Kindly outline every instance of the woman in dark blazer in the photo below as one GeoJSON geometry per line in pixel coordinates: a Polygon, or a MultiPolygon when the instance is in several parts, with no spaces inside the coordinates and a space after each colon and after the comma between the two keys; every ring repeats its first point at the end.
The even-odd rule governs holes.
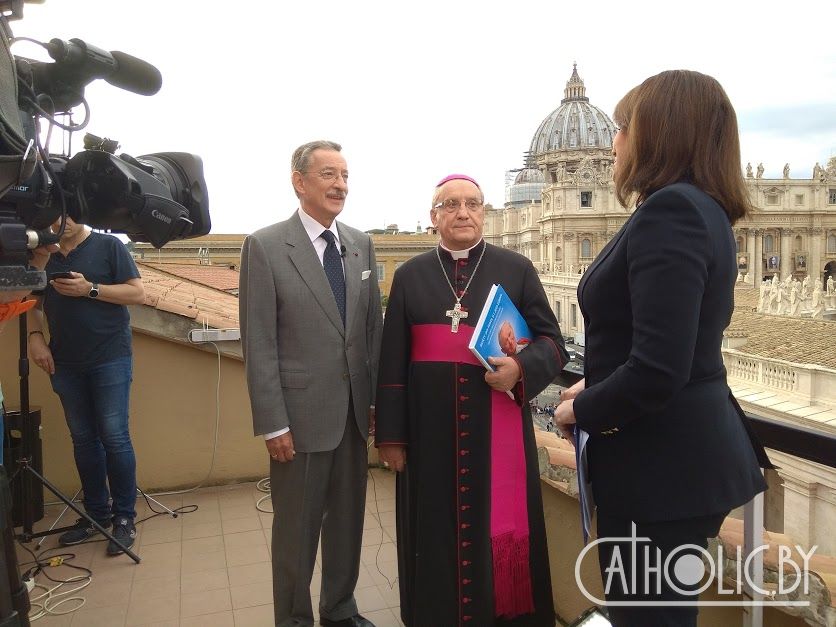
{"type": "Polygon", "coordinates": [[[614,116],[619,129],[613,143],[615,194],[625,207],[635,200],[637,208],[619,232],[598,255],[578,286],[578,301],[584,316],[586,340],[585,379],[564,392],[554,420],[563,433],[571,438],[575,424],[589,435],[586,452],[592,490],[597,508],[598,539],[599,557],[611,618],[616,626],[696,625],[697,608],[660,605],[660,601],[697,600],[687,593],[699,586],[696,561],[682,556],[699,554],[698,549],[680,550],[681,545],[707,546],[707,538],[715,536],[727,513],[767,488],[758,463],[769,464],[761,446],[755,443],[728,387],[721,352],[722,335],[731,318],[736,275],[736,249],[731,225],[751,210],[741,171],[736,114],[718,81],[693,71],[668,71],[647,79],[618,102],[614,116]],[[638,537],[635,564],[629,542],[613,539],[638,537]],[[671,553],[671,569],[652,570],[671,553]],[[618,601],[643,601],[643,606],[613,606],[618,601]],[[623,563],[625,579],[613,567],[623,563]]]}

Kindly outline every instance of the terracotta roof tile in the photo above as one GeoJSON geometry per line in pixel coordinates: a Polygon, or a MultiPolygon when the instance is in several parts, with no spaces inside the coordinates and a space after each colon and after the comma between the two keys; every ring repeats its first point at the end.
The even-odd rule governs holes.
{"type": "Polygon", "coordinates": [[[137,264],[158,270],[164,273],[206,286],[225,291],[234,291],[238,289],[239,272],[222,265],[204,265],[150,262],[137,262],[137,264]]]}
{"type": "MultiPolygon", "coordinates": [[[[777,573],[779,568],[779,547],[786,547],[790,549],[791,554],[790,558],[797,564],[803,564],[802,557],[795,548],[797,543],[787,534],[780,533],[764,530],[762,543],[770,548],[763,552],[763,561],[765,570],[770,570],[777,573]]],[[[824,601],[832,608],[836,608],[836,557],[813,553],[809,560],[809,571],[820,578],[828,594],[824,601]]],[[[743,547],[744,538],[743,521],[735,518],[727,517],[722,524],[718,540],[723,544],[725,555],[730,556],[735,555],[738,547],[743,547]]]]}
{"type": "MultiPolygon", "coordinates": [[[[155,266],[169,266],[169,264],[152,264],[137,262],[141,274],[146,294],[146,305],[157,309],[186,317],[215,328],[235,328],[239,326],[238,317],[238,297],[221,289],[211,287],[183,277],[177,276],[167,271],[158,270],[155,266]]],[[[237,272],[219,268],[233,273],[237,276],[237,272]]]]}
{"type": "Polygon", "coordinates": [[[726,331],[726,337],[744,337],[747,341],[737,350],[757,356],[784,360],[800,364],[813,364],[836,369],[836,355],[833,338],[836,333],[836,321],[771,315],[756,312],[758,293],[754,288],[747,286],[735,289],[735,306],[729,327],[726,331]]]}

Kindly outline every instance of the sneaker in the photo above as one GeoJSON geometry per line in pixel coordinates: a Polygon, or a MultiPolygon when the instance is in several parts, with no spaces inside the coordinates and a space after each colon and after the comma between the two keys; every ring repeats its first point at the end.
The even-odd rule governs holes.
{"type": "MultiPolygon", "coordinates": [[[[114,526],[113,537],[122,545],[126,548],[130,548],[134,543],[136,536],[136,529],[133,521],[127,518],[120,518],[115,521],[114,526]]],[[[107,554],[113,556],[124,553],[124,549],[115,542],[109,541],[107,549],[107,554]]]]}
{"type": "MultiPolygon", "coordinates": [[[[85,518],[79,518],[76,522],[75,527],[67,531],[59,536],[58,543],[62,546],[68,546],[82,543],[100,532],[85,518]]],[[[106,529],[112,525],[109,520],[98,523],[106,529]]]]}

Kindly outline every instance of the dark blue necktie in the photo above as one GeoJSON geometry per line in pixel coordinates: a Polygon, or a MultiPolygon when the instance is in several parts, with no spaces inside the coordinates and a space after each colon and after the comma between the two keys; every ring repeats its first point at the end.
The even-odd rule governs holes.
{"type": "Polygon", "coordinates": [[[334,295],[339,312],[345,327],[346,309],[346,302],[345,281],[342,263],[341,256],[336,246],[336,240],[334,234],[330,230],[326,230],[319,236],[326,240],[327,244],[323,258],[323,263],[324,269],[334,295]]]}

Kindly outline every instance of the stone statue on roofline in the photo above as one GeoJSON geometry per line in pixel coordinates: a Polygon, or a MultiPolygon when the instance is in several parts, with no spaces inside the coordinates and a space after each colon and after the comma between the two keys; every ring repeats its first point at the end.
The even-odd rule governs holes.
{"type": "Polygon", "coordinates": [[[790,170],[789,163],[786,163],[783,169],[783,178],[785,179],[789,179],[790,175],[790,170]]]}
{"type": "Polygon", "coordinates": [[[779,293],[780,295],[779,287],[779,283],[777,279],[777,275],[774,275],[770,285],[767,302],[765,310],[765,313],[777,313],[779,293]]]}
{"type": "Polygon", "coordinates": [[[753,178],[753,171],[752,167],[751,162],[748,162],[746,168],[746,177],[749,178],[753,178]]]}
{"type": "Polygon", "coordinates": [[[764,313],[767,302],[767,297],[769,290],[771,286],[771,282],[767,279],[764,279],[761,284],[759,290],[759,298],[757,308],[757,312],[764,313]]]}
{"type": "Polygon", "coordinates": [[[815,181],[820,181],[823,169],[817,161],[813,168],[812,179],[815,181]]]}
{"type": "Polygon", "coordinates": [[[802,300],[800,297],[800,284],[798,281],[794,281],[792,285],[789,297],[789,306],[788,315],[792,316],[796,316],[800,315],[802,300]]]}
{"type": "Polygon", "coordinates": [[[778,282],[775,303],[776,304],[774,313],[778,315],[784,315],[786,309],[788,297],[788,285],[782,282],[778,282]]]}
{"type": "Polygon", "coordinates": [[[757,179],[761,179],[763,175],[764,171],[764,167],[762,163],[759,163],[757,167],[757,171],[756,176],[757,179]]]}
{"type": "Polygon", "coordinates": [[[821,282],[821,279],[816,279],[816,283],[812,295],[812,308],[811,317],[815,319],[818,318],[822,318],[824,306],[824,300],[821,282]]]}

